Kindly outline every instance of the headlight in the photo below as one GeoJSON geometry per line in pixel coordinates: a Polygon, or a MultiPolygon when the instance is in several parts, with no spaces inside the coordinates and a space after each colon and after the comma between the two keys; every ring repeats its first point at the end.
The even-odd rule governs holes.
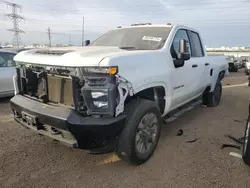
{"type": "Polygon", "coordinates": [[[85,67],[84,69],[83,67],[83,72],[85,73],[100,74],[107,74],[114,75],[118,73],[118,67],[85,67]]]}
{"type": "Polygon", "coordinates": [[[84,79],[84,85],[81,89],[82,95],[84,97],[84,101],[87,107],[87,113],[90,115],[107,115],[114,116],[115,112],[117,95],[117,90],[116,79],[115,75],[118,71],[118,67],[92,67],[86,68],[82,68],[84,79]]]}

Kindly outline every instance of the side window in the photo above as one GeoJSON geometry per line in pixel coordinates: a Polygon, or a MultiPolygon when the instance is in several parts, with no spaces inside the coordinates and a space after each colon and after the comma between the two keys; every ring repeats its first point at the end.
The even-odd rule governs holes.
{"type": "Polygon", "coordinates": [[[191,34],[192,42],[192,51],[193,49],[192,57],[203,57],[204,55],[204,54],[200,38],[198,34],[199,33],[196,33],[192,31],[189,33],[191,34]]]}
{"type": "Polygon", "coordinates": [[[179,51],[180,46],[179,44],[181,39],[184,39],[190,43],[188,35],[186,30],[180,29],[182,30],[178,30],[173,40],[173,42],[171,48],[171,52],[172,58],[177,58],[177,55],[179,51]]]}
{"type": "Polygon", "coordinates": [[[13,59],[15,55],[15,54],[10,53],[0,52],[0,67],[12,67],[16,66],[16,64],[14,60],[13,59]]]}

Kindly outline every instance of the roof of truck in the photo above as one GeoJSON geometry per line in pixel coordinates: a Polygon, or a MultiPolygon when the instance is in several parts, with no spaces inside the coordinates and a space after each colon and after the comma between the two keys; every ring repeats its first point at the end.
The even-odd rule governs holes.
{"type": "Polygon", "coordinates": [[[117,29],[132,28],[136,28],[140,27],[138,28],[151,27],[158,27],[173,28],[183,28],[187,29],[197,32],[199,32],[193,28],[188,27],[188,26],[177,24],[143,24],[141,25],[135,25],[121,27],[120,25],[117,29]]]}
{"type": "Polygon", "coordinates": [[[128,26],[120,27],[120,29],[124,28],[128,28],[141,27],[165,27],[170,28],[176,25],[171,25],[173,24],[169,25],[171,24],[144,24],[146,25],[142,24],[144,25],[132,25],[128,26]]]}

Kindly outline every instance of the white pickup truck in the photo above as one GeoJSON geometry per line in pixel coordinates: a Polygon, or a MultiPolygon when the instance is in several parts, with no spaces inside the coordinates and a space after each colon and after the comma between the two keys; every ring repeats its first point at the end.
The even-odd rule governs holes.
{"type": "Polygon", "coordinates": [[[174,110],[199,97],[203,99],[203,104],[212,107],[217,106],[220,102],[222,90],[221,80],[228,74],[228,64],[225,56],[207,56],[198,31],[188,27],[176,25],[162,25],[140,24],[113,30],[106,33],[86,47],[55,48],[30,50],[19,53],[13,58],[17,63],[17,74],[14,78],[15,95],[10,102],[16,120],[23,125],[40,133],[76,148],[86,149],[91,153],[101,153],[115,151],[120,158],[134,164],[141,164],[148,160],[156,148],[160,135],[162,123],[162,118],[174,110]]]}

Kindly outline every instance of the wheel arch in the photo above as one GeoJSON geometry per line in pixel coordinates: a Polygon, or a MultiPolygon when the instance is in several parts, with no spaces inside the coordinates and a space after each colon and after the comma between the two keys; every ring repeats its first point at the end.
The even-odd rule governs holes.
{"type": "Polygon", "coordinates": [[[136,90],[135,89],[134,95],[130,98],[129,98],[127,102],[132,99],[137,97],[153,101],[155,101],[160,110],[161,114],[164,114],[166,103],[165,99],[167,92],[166,86],[162,84],[152,84],[154,85],[150,85],[142,87],[136,90]]]}
{"type": "Polygon", "coordinates": [[[222,81],[224,79],[226,72],[225,70],[220,70],[219,72],[218,70],[217,76],[214,76],[212,80],[212,83],[210,92],[213,92],[216,84],[218,81],[222,81]]]}

